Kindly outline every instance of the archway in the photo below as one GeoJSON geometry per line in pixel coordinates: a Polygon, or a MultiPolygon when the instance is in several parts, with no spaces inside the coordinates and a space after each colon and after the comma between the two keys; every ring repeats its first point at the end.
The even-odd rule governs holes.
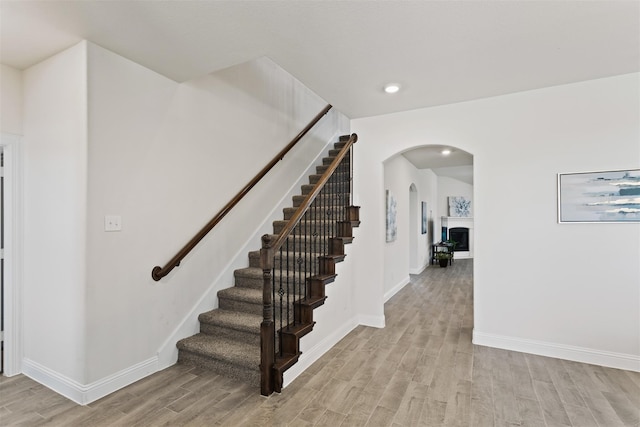
{"type": "MultiPolygon", "coordinates": [[[[460,197],[471,202],[471,213],[474,205],[473,192],[473,155],[456,147],[439,145],[424,145],[413,147],[398,153],[386,159],[383,163],[383,170],[385,194],[393,195],[397,203],[397,240],[384,242],[384,295],[385,301],[409,281],[409,274],[419,274],[430,265],[432,244],[449,239],[448,230],[448,223],[454,224],[461,221],[453,221],[449,212],[449,198],[460,197]],[[422,207],[424,203],[426,216],[424,234],[422,227],[422,207]],[[442,226],[447,227],[447,232],[443,237],[442,226]],[[449,150],[449,154],[442,154],[445,149],[449,150]]],[[[456,253],[455,258],[473,258],[473,252],[468,250],[463,253],[456,253]]],[[[468,228],[471,234],[474,228],[471,224],[468,228]]],[[[470,217],[465,220],[472,223],[474,219],[470,217]]],[[[473,235],[469,239],[473,243],[473,235]]]]}

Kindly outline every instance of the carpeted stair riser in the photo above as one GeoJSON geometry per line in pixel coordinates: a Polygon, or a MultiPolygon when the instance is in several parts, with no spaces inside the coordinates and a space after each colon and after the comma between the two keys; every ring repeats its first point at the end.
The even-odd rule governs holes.
{"type": "MultiPolygon", "coordinates": [[[[321,165],[316,166],[316,174],[322,175],[328,169],[332,162],[332,159],[328,159],[326,158],[324,159],[323,160],[323,164],[321,165]]],[[[343,165],[343,167],[348,168],[350,168],[350,165],[347,161],[347,163],[343,165]]]]}
{"type": "Polygon", "coordinates": [[[191,366],[195,366],[212,371],[229,378],[233,378],[255,386],[259,386],[260,382],[259,362],[257,368],[253,369],[241,367],[236,364],[221,361],[213,358],[209,355],[200,355],[182,349],[179,352],[178,362],[191,366]]]}
{"type": "MultiPolygon", "coordinates": [[[[306,214],[302,216],[301,221],[312,221],[318,219],[322,220],[331,219],[340,219],[346,215],[345,210],[343,206],[335,206],[333,207],[327,207],[323,209],[318,208],[316,209],[310,209],[306,214]]],[[[283,210],[284,220],[289,220],[296,212],[298,208],[292,207],[290,208],[284,208],[283,210]]]]}
{"type": "MultiPolygon", "coordinates": [[[[308,247],[308,251],[315,253],[327,253],[328,247],[328,239],[318,236],[306,235],[306,238],[308,247]]],[[[294,242],[293,236],[288,236],[287,240],[289,243],[289,248],[293,248],[294,242]]],[[[297,243],[300,239],[305,240],[305,235],[296,235],[295,241],[297,245],[297,243]]],[[[271,235],[273,240],[277,239],[278,235],[271,235]]],[[[283,247],[286,248],[286,246],[283,247]]]]}
{"type": "Polygon", "coordinates": [[[338,142],[334,143],[334,148],[340,150],[346,145],[347,141],[341,141],[343,142],[338,142]]]}
{"type": "Polygon", "coordinates": [[[249,343],[201,334],[197,334],[191,337],[181,340],[177,344],[179,350],[179,361],[213,370],[224,375],[250,382],[254,384],[259,384],[259,372],[258,368],[260,357],[260,348],[249,343]]]}
{"type": "Polygon", "coordinates": [[[261,315],[263,311],[262,296],[262,289],[236,286],[232,288],[229,288],[218,291],[217,295],[219,300],[219,308],[225,310],[238,311],[257,315],[261,315]]]}
{"type": "MultiPolygon", "coordinates": [[[[263,288],[263,279],[262,270],[256,266],[242,269],[236,271],[235,275],[236,287],[244,289],[250,289],[257,290],[261,292],[263,288]]],[[[300,286],[298,285],[304,286],[306,282],[306,277],[299,277],[298,271],[285,271],[281,273],[277,271],[275,273],[275,279],[276,283],[284,282],[288,282],[293,285],[300,286]]],[[[225,295],[225,297],[236,299],[247,299],[243,296],[234,294],[235,295],[229,296],[225,295]]],[[[226,291],[225,289],[218,292],[226,291]]]]}
{"type": "Polygon", "coordinates": [[[231,339],[239,339],[244,342],[256,345],[260,345],[260,329],[259,325],[262,320],[262,316],[239,312],[234,312],[220,309],[216,309],[201,314],[198,319],[200,323],[200,332],[204,334],[231,339]]]}
{"type": "MultiPolygon", "coordinates": [[[[335,158],[335,156],[331,156],[327,157],[322,158],[322,166],[328,166],[332,164],[335,158]]],[[[343,161],[340,166],[345,167],[345,168],[350,167],[350,161],[347,159],[343,160],[343,161]]]]}
{"type": "MultiPolygon", "coordinates": [[[[224,310],[237,311],[257,315],[263,315],[262,293],[262,289],[244,288],[240,288],[246,291],[252,291],[240,293],[229,292],[229,289],[235,289],[233,288],[228,288],[218,292],[219,304],[219,308],[224,310]]],[[[289,303],[292,304],[298,299],[302,298],[302,296],[299,295],[290,297],[289,303]]],[[[274,310],[279,309],[279,305],[277,299],[274,302],[274,310]]],[[[298,287],[296,283],[295,290],[304,288],[298,287]]],[[[303,281],[298,281],[298,283],[304,286],[303,281]]],[[[294,284],[290,282],[290,287],[293,288],[294,284]]],[[[292,306],[290,308],[292,311],[292,306]]]]}
{"type": "MultiPolygon", "coordinates": [[[[334,235],[336,228],[336,220],[331,220],[323,221],[318,220],[314,221],[300,221],[293,231],[297,235],[312,235],[315,233],[322,235],[334,235]]],[[[279,220],[273,222],[273,229],[275,234],[279,234],[284,228],[289,221],[279,220]]]]}
{"type": "MultiPolygon", "coordinates": [[[[337,205],[336,200],[335,194],[322,194],[317,196],[315,200],[316,206],[324,208],[337,205]]],[[[306,199],[307,195],[296,195],[292,197],[293,207],[299,207],[302,202],[306,199]]],[[[349,200],[350,194],[348,193],[343,193],[341,199],[345,200],[349,200]]],[[[311,209],[315,208],[312,205],[310,208],[311,209]]]]}
{"type": "MultiPolygon", "coordinates": [[[[349,176],[349,172],[336,172],[334,175],[336,178],[335,182],[341,182],[346,183],[350,182],[349,176]]],[[[309,175],[309,183],[314,185],[319,181],[322,176],[322,174],[312,174],[314,175],[309,175]]]]}
{"type": "MultiPolygon", "coordinates": [[[[335,195],[342,194],[350,191],[349,183],[341,182],[335,183],[327,183],[323,188],[322,192],[325,194],[331,194],[335,195]]],[[[301,186],[301,191],[302,195],[308,195],[315,188],[315,184],[307,184],[301,186]]]]}
{"type": "Polygon", "coordinates": [[[333,158],[334,158],[340,153],[340,149],[333,148],[335,149],[330,149],[328,153],[328,157],[333,158]]]}
{"type": "MultiPolygon", "coordinates": [[[[279,251],[276,255],[274,262],[274,264],[279,267],[282,263],[283,268],[297,272],[300,266],[305,271],[317,271],[319,263],[318,258],[320,255],[318,253],[304,252],[304,240],[298,242],[299,247],[301,248],[302,252],[284,252],[281,257],[279,251]],[[303,259],[300,263],[299,259],[303,259]]],[[[260,268],[260,251],[253,251],[249,253],[250,268],[260,268]]],[[[307,249],[311,248],[309,243],[307,249]]]]}
{"type": "Polygon", "coordinates": [[[229,339],[235,339],[258,346],[260,345],[259,322],[256,325],[258,332],[254,334],[243,331],[234,330],[224,326],[219,325],[203,324],[201,322],[200,328],[200,332],[215,337],[223,337],[229,339]]]}

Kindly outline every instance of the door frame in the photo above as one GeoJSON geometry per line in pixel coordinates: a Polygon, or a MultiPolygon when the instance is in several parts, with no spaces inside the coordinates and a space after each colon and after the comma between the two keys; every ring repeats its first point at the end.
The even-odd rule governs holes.
{"type": "Polygon", "coordinates": [[[23,246],[22,221],[23,215],[22,196],[23,192],[22,181],[22,153],[21,136],[5,133],[0,133],[0,141],[4,154],[4,261],[4,339],[5,347],[4,376],[12,376],[22,372],[23,345],[22,324],[22,262],[23,246]]]}

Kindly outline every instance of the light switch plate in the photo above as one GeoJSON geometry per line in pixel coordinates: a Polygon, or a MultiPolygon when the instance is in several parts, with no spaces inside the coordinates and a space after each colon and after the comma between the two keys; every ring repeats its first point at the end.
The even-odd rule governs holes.
{"type": "Polygon", "coordinates": [[[122,227],[121,222],[121,216],[117,215],[106,215],[105,218],[104,230],[107,232],[117,231],[121,231],[122,227]]]}

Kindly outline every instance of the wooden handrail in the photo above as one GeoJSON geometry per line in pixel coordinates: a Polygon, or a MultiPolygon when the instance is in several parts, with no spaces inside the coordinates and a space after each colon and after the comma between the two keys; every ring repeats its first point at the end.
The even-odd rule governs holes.
{"type": "Polygon", "coordinates": [[[181,260],[204,238],[249,191],[299,142],[306,133],[318,123],[323,116],[333,107],[328,104],[321,112],[317,114],[309,124],[293,138],[293,140],[276,155],[252,180],[239,191],[237,195],[222,208],[164,267],[157,266],[152,269],[152,278],[157,281],[164,277],[180,264],[181,260]]]}
{"type": "Polygon", "coordinates": [[[345,156],[352,146],[358,139],[357,134],[353,133],[344,146],[333,160],[331,164],[323,174],[312,190],[303,201],[278,236],[273,242],[269,242],[268,248],[268,252],[265,256],[271,259],[276,252],[281,247],[313,202],[330,178],[333,173],[338,167],[345,156]]]}

